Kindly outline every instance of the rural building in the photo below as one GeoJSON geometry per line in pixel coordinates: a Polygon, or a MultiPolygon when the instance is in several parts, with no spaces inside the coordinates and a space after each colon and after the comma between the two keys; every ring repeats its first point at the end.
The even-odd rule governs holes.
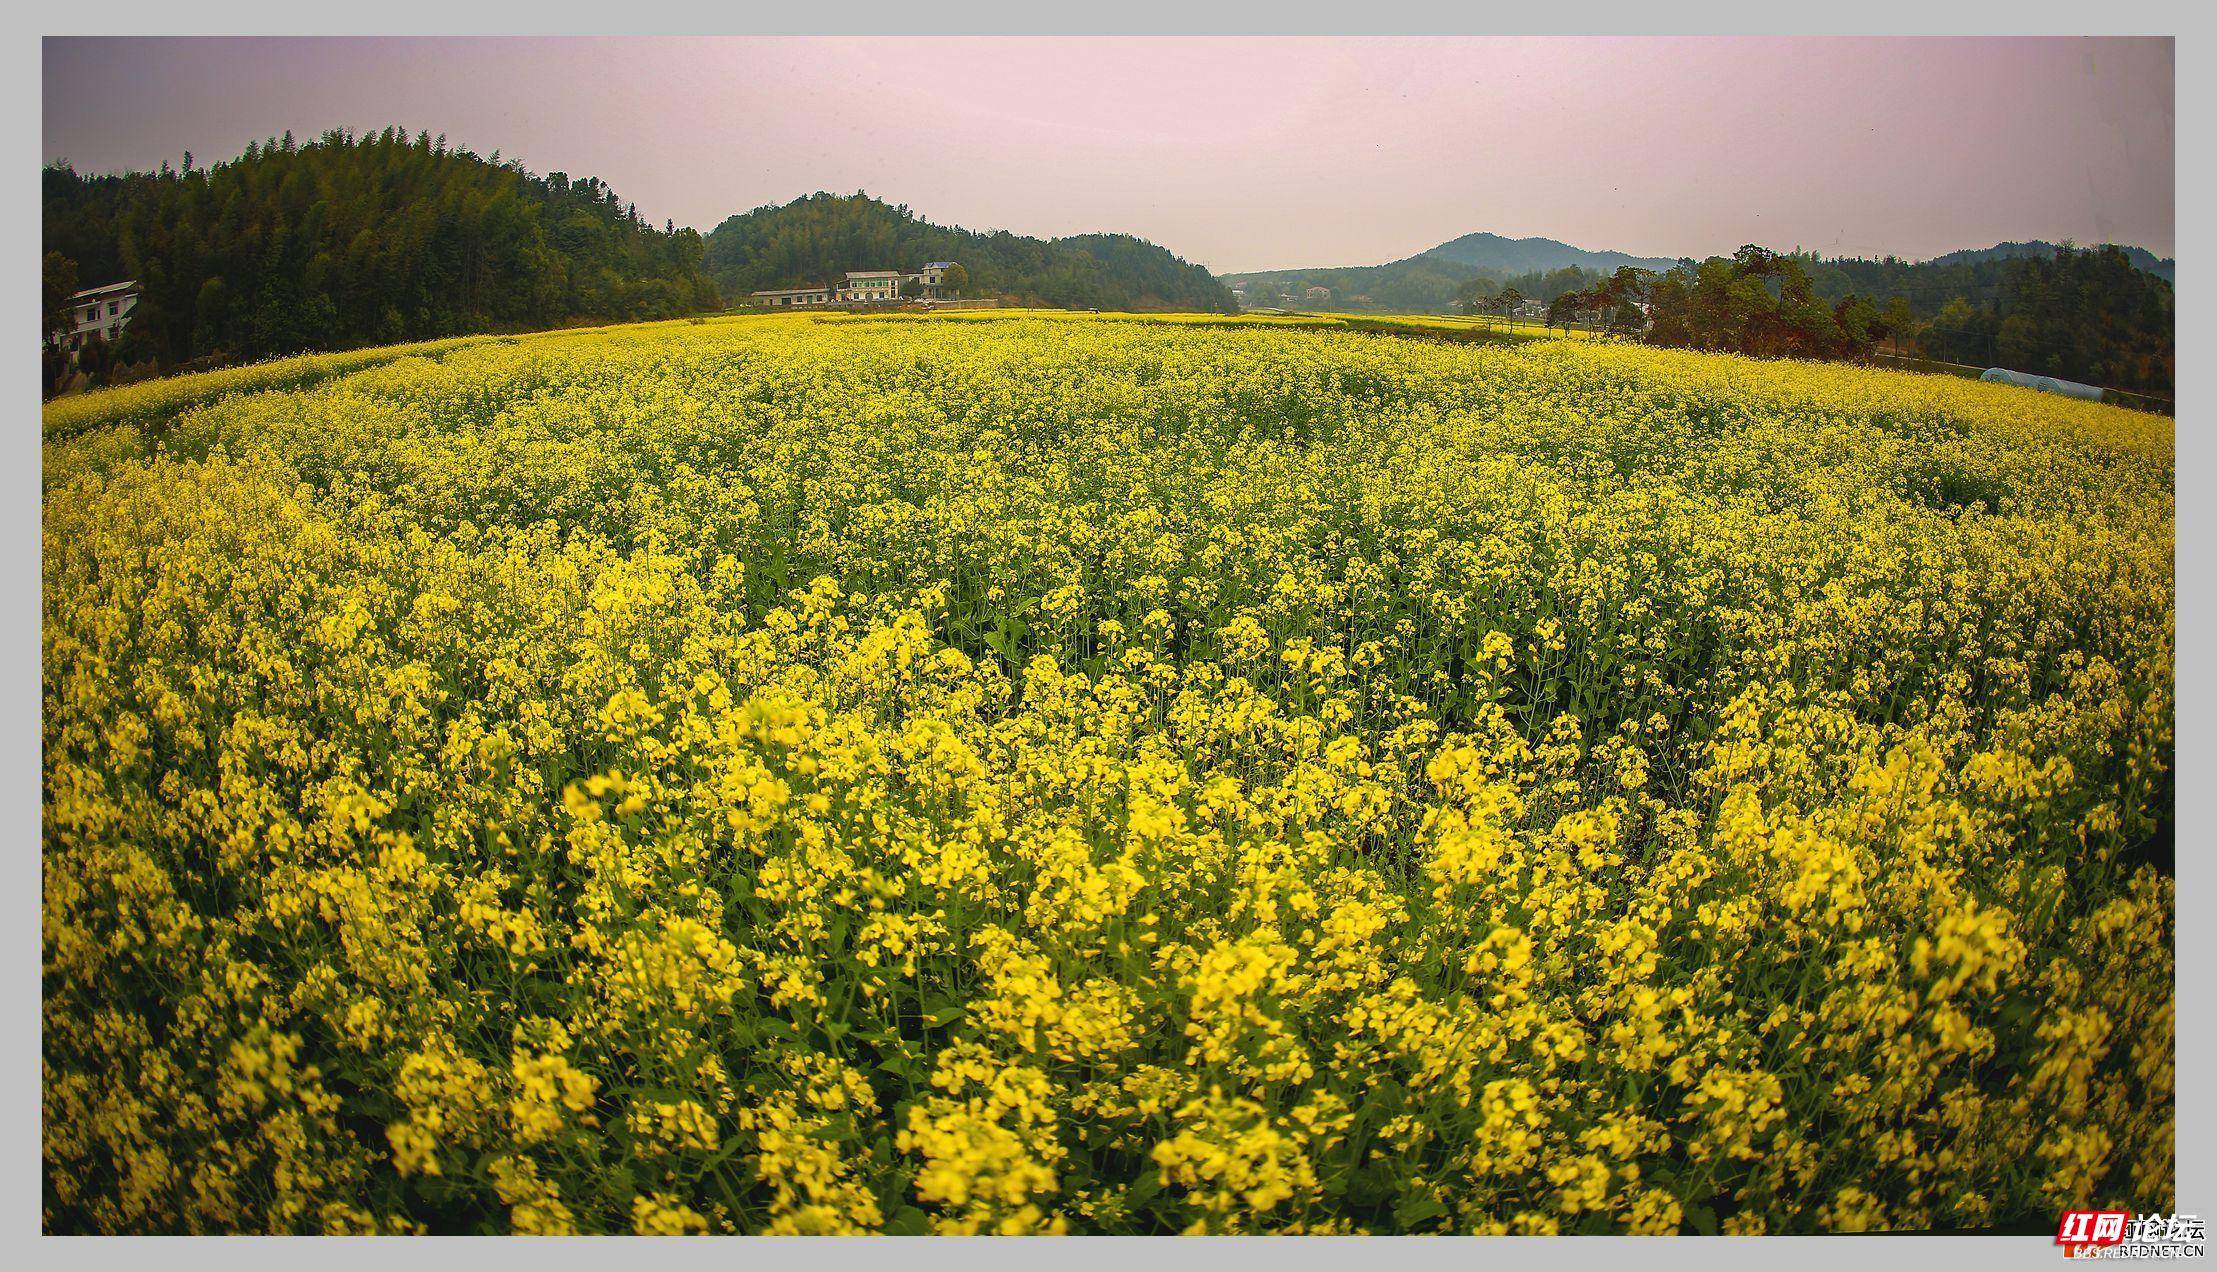
{"type": "Polygon", "coordinates": [[[840,290],[840,299],[844,301],[868,303],[890,302],[898,299],[903,274],[897,270],[869,270],[865,271],[848,271],[840,290]]]}
{"type": "Polygon", "coordinates": [[[927,262],[919,271],[881,270],[847,271],[836,285],[760,290],[751,293],[752,302],[759,307],[782,307],[861,303],[889,303],[900,300],[903,283],[913,284],[911,294],[922,299],[941,299],[947,271],[958,263],[950,261],[927,262]]]}
{"type": "Polygon", "coordinates": [[[1316,285],[1306,287],[1304,295],[1306,300],[1312,303],[1329,301],[1332,295],[1331,290],[1327,287],[1316,285]]]}
{"type": "Polygon", "coordinates": [[[771,307],[806,305],[821,305],[830,303],[832,298],[831,288],[826,287],[811,287],[807,288],[761,290],[750,293],[754,303],[760,306],[771,307]]]}
{"type": "Polygon", "coordinates": [[[61,343],[74,352],[96,336],[105,342],[113,343],[127,326],[140,295],[140,287],[134,279],[79,291],[71,296],[69,313],[70,329],[61,335],[61,343]]]}

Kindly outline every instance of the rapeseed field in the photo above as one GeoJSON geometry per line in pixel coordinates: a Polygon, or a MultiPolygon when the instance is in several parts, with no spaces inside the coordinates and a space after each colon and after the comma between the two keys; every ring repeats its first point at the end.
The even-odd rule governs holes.
{"type": "Polygon", "coordinates": [[[2173,1210],[2173,884],[2162,852],[2174,783],[2173,445],[2170,421],[1976,382],[1565,341],[1479,348],[1333,331],[1002,315],[896,322],[774,317],[456,342],[216,383],[143,386],[64,405],[43,450],[43,1212],[52,1232],[1310,1233],[2049,1231],[2062,1207],[2173,1210]]]}

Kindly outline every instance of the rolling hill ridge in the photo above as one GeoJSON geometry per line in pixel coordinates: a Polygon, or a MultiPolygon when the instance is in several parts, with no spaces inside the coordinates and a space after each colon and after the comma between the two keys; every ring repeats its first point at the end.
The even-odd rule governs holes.
{"type": "Polygon", "coordinates": [[[999,230],[984,233],[927,222],[908,209],[860,193],[845,196],[819,192],[781,205],[766,206],[727,218],[707,236],[703,266],[730,304],[742,303],[753,290],[820,283],[859,269],[914,269],[930,259],[960,262],[969,275],[971,295],[1006,297],[1019,303],[1081,308],[1234,312],[1237,302],[1211,273],[1142,238],[1104,232],[1044,240],[999,230]]]}
{"type": "Polygon", "coordinates": [[[1676,261],[1609,250],[1588,250],[1544,237],[1510,238],[1485,231],[1458,237],[1406,258],[1376,266],[1294,269],[1226,274],[1223,282],[1245,296],[1248,307],[1307,303],[1309,288],[1327,288],[1331,307],[1361,311],[1443,311],[1453,307],[1458,289],[1477,278],[1502,286],[1513,283],[1530,296],[1571,289],[1626,265],[1659,271],[1670,268],[1676,261]],[[1548,275],[1557,275],[1552,286],[1545,281],[1548,275]]]}

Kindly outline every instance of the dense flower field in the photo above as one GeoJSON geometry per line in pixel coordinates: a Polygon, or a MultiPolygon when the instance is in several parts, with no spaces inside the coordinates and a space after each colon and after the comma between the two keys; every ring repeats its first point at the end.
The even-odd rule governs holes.
{"type": "Polygon", "coordinates": [[[2173,884],[2160,860],[2173,786],[2173,446],[2169,421],[1979,383],[1571,342],[1470,348],[1347,333],[1011,317],[982,321],[736,321],[460,343],[187,402],[174,417],[85,400],[44,453],[43,1159],[52,1231],[1228,1232],[1784,1232],[2051,1226],[2066,1204],[2173,1210],[2173,884]]]}

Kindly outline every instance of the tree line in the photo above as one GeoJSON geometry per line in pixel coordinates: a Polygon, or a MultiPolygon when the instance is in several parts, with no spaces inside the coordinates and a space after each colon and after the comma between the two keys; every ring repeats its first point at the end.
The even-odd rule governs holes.
{"type": "Polygon", "coordinates": [[[338,129],[299,145],[288,132],[211,167],[163,164],[159,171],[86,176],[62,161],[42,170],[47,329],[66,328],[66,295],[76,287],[136,279],[143,294],[114,349],[95,344],[80,356],[88,371],[139,363],[163,369],[486,331],[539,329],[573,323],[672,317],[718,306],[716,289],[701,268],[705,244],[693,230],[652,226],[598,179],[527,173],[519,164],[448,147],[444,138],[390,128],[360,136],[338,129]]]}
{"type": "MultiPolygon", "coordinates": [[[[1984,276],[1980,300],[1961,294],[1937,298],[1951,283],[1927,281],[1897,261],[1865,274],[1872,291],[1841,290],[1840,279],[1854,276],[1840,264],[1749,245],[1730,256],[1688,261],[1661,273],[1629,267],[1548,298],[1548,322],[1631,336],[1655,345],[1773,357],[1867,360],[1882,348],[1968,365],[1998,365],[2145,394],[2169,395],[2174,367],[2174,302],[2171,282],[2137,266],[2123,249],[2105,246],[1950,263],[1938,272],[1969,288],[1962,276],[1984,276]]],[[[1466,312],[1503,312],[1511,289],[1465,298],[1466,312]]]]}
{"type": "Polygon", "coordinates": [[[2137,268],[2113,247],[2087,251],[2064,251],[2050,258],[2023,257],[2012,259],[2008,291],[1979,304],[1966,297],[1950,298],[1915,336],[1919,348],[1930,357],[1953,362],[1999,364],[2137,392],[2168,396],[2174,388],[2174,292],[2171,284],[2137,268]]]}
{"type": "Polygon", "coordinates": [[[1510,311],[1527,302],[1550,304],[1563,295],[1590,288],[1604,281],[1609,276],[1575,265],[1568,265],[1553,270],[1533,271],[1506,277],[1479,275],[1468,280],[1456,290],[1456,306],[1466,313],[1501,312],[1510,311]]]}

